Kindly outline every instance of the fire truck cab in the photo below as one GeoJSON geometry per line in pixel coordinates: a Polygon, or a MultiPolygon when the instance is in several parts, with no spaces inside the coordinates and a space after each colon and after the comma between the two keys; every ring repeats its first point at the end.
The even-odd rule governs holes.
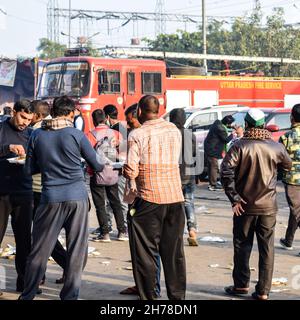
{"type": "Polygon", "coordinates": [[[37,98],[51,101],[56,97],[66,95],[72,97],[80,107],[86,122],[86,130],[92,129],[91,114],[95,109],[102,108],[108,104],[114,104],[118,109],[120,114],[120,118],[124,117],[124,110],[131,105],[138,102],[141,96],[148,94],[154,95],[159,99],[160,107],[160,114],[165,113],[166,109],[165,92],[166,66],[163,61],[139,59],[113,59],[86,57],[66,57],[52,60],[45,65],[39,84],[37,98]]]}

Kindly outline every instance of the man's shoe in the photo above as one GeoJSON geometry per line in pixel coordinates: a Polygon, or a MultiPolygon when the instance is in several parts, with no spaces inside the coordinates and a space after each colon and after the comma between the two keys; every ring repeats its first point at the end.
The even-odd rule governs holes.
{"type": "Polygon", "coordinates": [[[293,250],[293,247],[288,245],[286,240],[283,238],[281,238],[279,242],[282,248],[286,250],[293,250]]]}
{"type": "Polygon", "coordinates": [[[264,301],[269,299],[269,295],[260,295],[256,292],[254,292],[252,293],[252,297],[255,301],[256,300],[264,301]]]}
{"type": "Polygon", "coordinates": [[[37,296],[38,295],[42,294],[42,289],[38,288],[36,292],[37,296]]]}
{"type": "Polygon", "coordinates": [[[65,279],[63,278],[65,277],[63,277],[58,279],[54,282],[57,284],[63,284],[65,279]]]}
{"type": "Polygon", "coordinates": [[[104,235],[100,235],[92,239],[92,241],[97,242],[102,242],[107,243],[111,242],[109,234],[102,234],[104,235]]]}
{"type": "Polygon", "coordinates": [[[208,188],[208,190],[212,191],[216,191],[217,190],[215,186],[209,185],[208,188]]]}
{"type": "Polygon", "coordinates": [[[100,235],[101,234],[101,230],[100,227],[96,229],[91,232],[92,235],[100,235]]]}
{"type": "MultiPolygon", "coordinates": [[[[42,291],[39,287],[36,292],[37,296],[38,295],[42,294],[42,291]]],[[[17,288],[16,292],[22,293],[24,290],[23,288],[17,288]]]]}
{"type": "Polygon", "coordinates": [[[125,233],[120,232],[118,235],[118,236],[117,240],[120,241],[128,241],[129,239],[127,234],[125,233]]]}
{"type": "Polygon", "coordinates": [[[225,287],[224,290],[226,294],[234,296],[244,295],[248,294],[249,290],[248,288],[238,288],[238,289],[234,286],[227,286],[229,287],[225,287]]]}

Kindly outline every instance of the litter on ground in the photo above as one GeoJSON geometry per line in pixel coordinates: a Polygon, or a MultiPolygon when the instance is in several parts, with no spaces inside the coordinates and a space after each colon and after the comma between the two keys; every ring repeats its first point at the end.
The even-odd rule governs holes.
{"type": "Polygon", "coordinates": [[[273,289],[269,292],[274,293],[279,293],[289,291],[291,290],[287,288],[283,288],[281,289],[273,289]]]}
{"type": "Polygon", "coordinates": [[[274,286],[287,285],[288,279],[283,277],[279,278],[273,278],[272,281],[272,285],[274,286]]]}
{"type": "Polygon", "coordinates": [[[210,264],[209,267],[212,268],[216,268],[220,267],[219,264],[210,264]]]}
{"type": "Polygon", "coordinates": [[[13,257],[16,253],[16,248],[13,246],[9,244],[6,245],[8,246],[4,249],[2,249],[2,251],[0,255],[3,258],[9,259],[13,258],[13,257]]]}
{"type": "Polygon", "coordinates": [[[221,243],[225,243],[226,241],[225,239],[218,237],[207,236],[200,238],[199,241],[204,242],[212,242],[221,243]]]}
{"type": "Polygon", "coordinates": [[[88,256],[91,257],[96,257],[101,255],[99,251],[95,250],[97,249],[93,247],[88,247],[88,256]]]}
{"type": "Polygon", "coordinates": [[[213,212],[213,211],[205,206],[199,206],[201,207],[197,207],[195,210],[196,214],[197,213],[212,214],[213,212]]]}

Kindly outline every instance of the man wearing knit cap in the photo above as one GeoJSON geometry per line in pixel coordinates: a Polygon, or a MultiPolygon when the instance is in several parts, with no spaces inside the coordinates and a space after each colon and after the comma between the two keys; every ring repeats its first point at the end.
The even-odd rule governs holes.
{"type": "Polygon", "coordinates": [[[259,280],[251,297],[258,300],[267,300],[271,287],[274,263],[274,233],[276,221],[277,206],[276,199],[277,168],[281,166],[283,170],[290,170],[292,165],[291,160],[284,146],[272,140],[270,132],[264,129],[265,119],[264,113],[258,109],[250,109],[245,118],[245,132],[243,138],[234,143],[224,159],[221,168],[221,179],[225,192],[232,204],[233,218],[234,269],[233,274],[234,285],[225,288],[225,292],[230,295],[248,294],[250,279],[249,261],[253,245],[254,233],[257,237],[259,256],[259,280]]]}

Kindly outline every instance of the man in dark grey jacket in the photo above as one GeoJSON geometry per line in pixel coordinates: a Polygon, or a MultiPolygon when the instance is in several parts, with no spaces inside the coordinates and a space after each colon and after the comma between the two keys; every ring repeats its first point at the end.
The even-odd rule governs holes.
{"type": "Polygon", "coordinates": [[[73,123],[75,103],[67,97],[59,97],[54,100],[53,107],[54,119],[43,121],[42,128],[34,131],[29,141],[25,169],[28,174],[42,173],[42,191],[41,200],[33,221],[32,244],[32,249],[27,261],[24,290],[19,299],[24,300],[32,300],[36,293],[37,288],[45,273],[48,259],[52,253],[62,228],[66,230],[67,248],[67,256],[64,285],[60,294],[61,300],[78,300],[81,281],[81,275],[87,259],[88,239],[88,220],[89,202],[83,172],[81,166],[81,157],[96,171],[102,171],[104,167],[96,153],[90,144],[84,133],[74,128],[73,123]]]}
{"type": "Polygon", "coordinates": [[[226,194],[231,202],[234,215],[233,222],[234,266],[233,275],[234,285],[225,288],[226,293],[231,295],[242,294],[247,294],[249,290],[250,274],[249,261],[253,244],[254,233],[257,237],[259,254],[259,280],[256,286],[256,290],[252,295],[253,299],[267,300],[271,287],[274,262],[274,233],[276,221],[277,205],[276,199],[277,167],[281,166],[283,170],[289,170],[292,165],[291,159],[283,146],[271,139],[271,134],[264,129],[265,115],[260,109],[251,109],[247,114],[245,120],[246,131],[243,138],[237,141],[231,148],[223,161],[221,168],[221,179],[226,194]]]}

